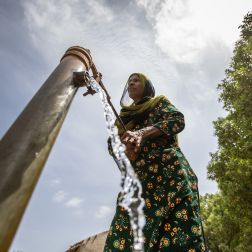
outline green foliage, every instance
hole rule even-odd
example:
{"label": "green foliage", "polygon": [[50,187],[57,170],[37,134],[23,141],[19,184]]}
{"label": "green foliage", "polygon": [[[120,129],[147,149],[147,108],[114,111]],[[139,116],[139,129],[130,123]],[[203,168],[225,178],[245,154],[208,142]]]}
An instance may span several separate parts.
{"label": "green foliage", "polygon": [[216,252],[228,252],[239,251],[234,248],[234,244],[237,238],[237,234],[240,232],[239,227],[236,223],[231,217],[229,213],[229,207],[224,199],[223,195],[219,194],[206,194],[205,196],[201,196],[201,214],[203,221],[205,234],[208,246],[210,247],[211,251]]}
{"label": "green foliage", "polygon": [[215,134],[218,139],[218,149],[215,153],[211,153],[211,160],[208,166],[208,177],[218,183],[220,193],[215,195],[207,195],[202,198],[203,204],[203,214],[206,223],[207,237],[212,251],[252,251],[252,242],[251,238],[252,228],[252,13],[248,13],[244,18],[243,24],[239,27],[241,31],[240,39],[236,43],[232,60],[230,66],[226,71],[226,77],[218,86],[220,93],[219,101],[223,102],[224,108],[228,111],[228,115],[224,118],[219,118],[214,122]]}

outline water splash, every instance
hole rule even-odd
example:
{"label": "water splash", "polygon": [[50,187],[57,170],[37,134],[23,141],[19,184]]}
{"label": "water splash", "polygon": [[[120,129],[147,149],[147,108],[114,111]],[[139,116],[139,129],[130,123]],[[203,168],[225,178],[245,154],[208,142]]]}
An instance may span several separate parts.
{"label": "water splash", "polygon": [[144,201],[141,196],[142,192],[142,187],[140,181],[139,181],[129,160],[125,154],[125,145],[121,143],[117,128],[115,125],[116,118],[114,114],[112,109],[107,100],[107,96],[105,92],[96,81],[93,77],[89,77],[89,83],[87,83],[91,88],[99,94],[104,110],[104,114],[111,143],[113,151],[115,156],[115,160],[120,170],[122,175],[121,180],[121,188],[122,188],[118,204],[123,207],[128,211],[130,219],[130,223],[133,231],[134,241],[133,248],[135,252],[144,252],[144,241],[143,228],[145,224],[145,218],[143,210],[144,205]]}

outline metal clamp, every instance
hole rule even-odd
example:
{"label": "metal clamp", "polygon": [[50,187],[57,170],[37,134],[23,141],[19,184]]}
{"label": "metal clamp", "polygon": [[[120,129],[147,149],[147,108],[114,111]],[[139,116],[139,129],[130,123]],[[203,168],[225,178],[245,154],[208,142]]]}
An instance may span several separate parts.
{"label": "metal clamp", "polygon": [[[97,92],[91,88],[93,87],[90,86],[91,78],[91,76],[90,76],[88,71],[83,71],[81,72],[74,72],[73,75],[73,82],[76,87],[82,87],[86,86],[87,87],[87,91],[82,95],[85,96],[86,96],[90,94],[93,95]],[[96,81],[99,77],[100,79],[102,75],[99,73],[100,74],[95,77]]]}

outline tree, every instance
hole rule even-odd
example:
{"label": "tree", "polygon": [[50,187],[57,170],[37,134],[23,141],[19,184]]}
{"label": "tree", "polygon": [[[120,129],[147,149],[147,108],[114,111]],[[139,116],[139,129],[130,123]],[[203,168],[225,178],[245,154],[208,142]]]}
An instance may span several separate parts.
{"label": "tree", "polygon": [[[213,246],[213,251],[252,251],[252,242],[251,238],[252,228],[252,13],[248,13],[244,18],[243,23],[239,28],[241,32],[240,38],[235,45],[234,54],[229,67],[225,72],[227,77],[217,86],[220,91],[220,96],[219,101],[223,102],[223,107],[228,113],[226,117],[219,118],[214,122],[215,134],[218,139],[218,149],[215,153],[211,153],[211,160],[208,166],[208,178],[217,181],[220,193],[212,196],[208,195],[202,201],[210,201],[205,203],[204,212],[212,217],[205,217],[208,225],[206,232],[209,240],[210,248]],[[214,227],[215,220],[220,225],[224,225],[220,228]]]}
{"label": "tree", "polygon": [[232,218],[229,212],[229,208],[226,201],[222,194],[217,193],[215,194],[206,194],[200,197],[201,207],[201,216],[204,223],[204,230],[207,243],[211,251],[216,252],[230,252],[237,251],[232,249],[233,245],[236,241],[234,239],[235,234],[239,232],[239,227],[236,223]]}

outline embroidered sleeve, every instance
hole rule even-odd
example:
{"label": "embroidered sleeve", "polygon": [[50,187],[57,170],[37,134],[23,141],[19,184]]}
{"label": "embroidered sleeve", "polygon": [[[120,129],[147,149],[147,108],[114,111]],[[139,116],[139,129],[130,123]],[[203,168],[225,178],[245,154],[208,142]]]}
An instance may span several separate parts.
{"label": "embroidered sleeve", "polygon": [[163,99],[158,105],[158,110],[161,116],[161,120],[155,124],[153,126],[159,129],[167,135],[172,135],[180,133],[184,128],[185,127],[184,116],[175,106],[170,103],[168,99]]}

